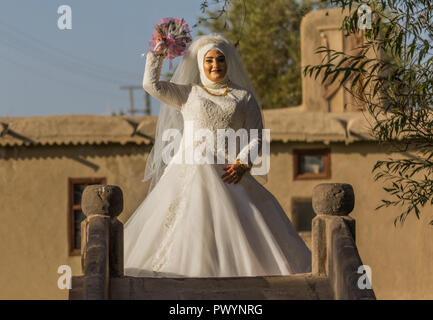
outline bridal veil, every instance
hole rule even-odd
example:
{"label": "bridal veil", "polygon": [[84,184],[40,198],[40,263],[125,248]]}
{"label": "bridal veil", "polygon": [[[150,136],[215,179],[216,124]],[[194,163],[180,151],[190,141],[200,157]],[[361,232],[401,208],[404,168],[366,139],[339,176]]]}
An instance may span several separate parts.
{"label": "bridal veil", "polygon": [[[199,36],[190,44],[171,78],[170,82],[182,85],[193,84],[202,85],[200,78],[200,72],[197,60],[197,54],[200,48],[213,42],[224,49],[227,66],[228,78],[233,82],[244,88],[249,90],[258,101],[256,94],[250,79],[243,65],[236,49],[230,41],[221,35],[216,33],[207,35]],[[183,118],[181,112],[174,107],[161,102],[160,111],[156,127],[156,132],[154,144],[147,160],[143,181],[151,180],[148,191],[149,194],[161,177],[167,165],[163,160],[163,152],[165,147],[170,143],[174,143],[175,148],[173,149],[178,150],[181,135],[183,134]],[[180,134],[175,137],[174,141],[163,141],[163,134],[166,129],[174,129],[178,130]],[[256,176],[260,182],[267,183],[267,175]],[[259,106],[262,114],[262,119],[264,119],[262,109],[259,102]]]}

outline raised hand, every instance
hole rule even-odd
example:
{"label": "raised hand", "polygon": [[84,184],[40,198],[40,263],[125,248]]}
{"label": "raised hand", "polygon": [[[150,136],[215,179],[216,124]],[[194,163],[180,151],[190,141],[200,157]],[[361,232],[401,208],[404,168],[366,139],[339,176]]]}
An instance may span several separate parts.
{"label": "raised hand", "polygon": [[[159,41],[163,41],[165,43],[163,44],[158,46],[156,50],[158,52],[162,52],[166,47],[165,42],[161,33],[159,31],[157,34],[156,40],[157,44]],[[164,58],[165,56],[167,54],[164,54]]]}

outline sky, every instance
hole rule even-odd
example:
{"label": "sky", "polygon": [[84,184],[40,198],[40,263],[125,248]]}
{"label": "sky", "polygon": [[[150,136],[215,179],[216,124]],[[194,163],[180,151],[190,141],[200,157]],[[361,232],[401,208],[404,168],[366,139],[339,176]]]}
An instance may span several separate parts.
{"label": "sky", "polygon": [[[113,112],[129,109],[129,91],[120,90],[120,86],[141,86],[146,57],[140,56],[151,48],[148,44],[155,24],[163,17],[183,17],[190,27],[193,40],[197,33],[197,28],[191,28],[197,21],[197,17],[201,15],[200,6],[201,0],[62,0],[1,0],[0,5],[0,117],[9,116],[43,116],[61,114],[86,114],[109,115]],[[62,14],[57,11],[63,4],[71,7],[72,29],[59,30],[58,21]],[[134,108],[144,109],[144,90],[134,90]],[[152,97],[152,115],[157,115],[159,111],[159,102]],[[162,73],[169,72],[168,60],[165,60]],[[174,66],[179,62],[179,57],[172,62]]]}

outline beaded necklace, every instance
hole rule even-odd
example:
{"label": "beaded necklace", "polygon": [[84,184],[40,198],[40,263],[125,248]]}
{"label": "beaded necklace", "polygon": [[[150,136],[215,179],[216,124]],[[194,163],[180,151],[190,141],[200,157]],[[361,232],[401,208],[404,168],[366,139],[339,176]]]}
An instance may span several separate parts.
{"label": "beaded necklace", "polygon": [[227,95],[229,91],[229,86],[227,82],[225,91],[221,94],[217,94],[212,92],[207,88],[203,85],[202,86],[203,89],[208,93],[215,96],[225,96]]}

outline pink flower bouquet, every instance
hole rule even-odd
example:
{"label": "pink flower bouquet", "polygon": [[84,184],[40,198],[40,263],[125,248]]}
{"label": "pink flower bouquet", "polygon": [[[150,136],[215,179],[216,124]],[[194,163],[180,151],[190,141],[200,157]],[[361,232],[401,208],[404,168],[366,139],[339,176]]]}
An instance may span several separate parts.
{"label": "pink flower bouquet", "polygon": [[[170,60],[170,70],[172,67],[172,60],[176,57],[183,55],[183,54],[192,40],[188,26],[188,25],[183,18],[175,18],[169,17],[167,18],[163,18],[156,24],[152,34],[152,38],[149,42],[149,44],[152,48],[152,51],[156,51],[157,48],[161,45],[165,46],[165,51],[167,56]],[[162,41],[156,41],[159,33],[162,37]]]}

